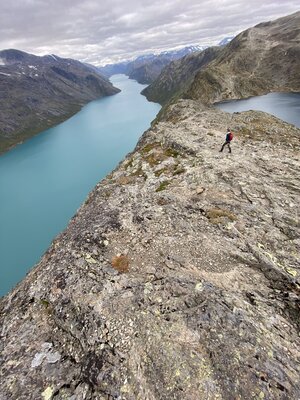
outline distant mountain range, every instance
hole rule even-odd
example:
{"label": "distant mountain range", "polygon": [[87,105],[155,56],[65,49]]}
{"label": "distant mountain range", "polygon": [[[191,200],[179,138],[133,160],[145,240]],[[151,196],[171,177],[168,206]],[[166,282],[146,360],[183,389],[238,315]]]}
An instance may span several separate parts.
{"label": "distant mountain range", "polygon": [[72,59],[64,59],[54,55],[40,57],[17,50],[12,49],[0,51],[0,153],[29,137],[68,118],[79,110],[85,104],[94,99],[113,94],[119,91],[104,77],[94,68]]}
{"label": "distant mountain range", "polygon": [[206,49],[201,53],[196,53],[173,62],[163,70],[157,79],[142,92],[150,100],[164,104],[177,96],[199,99],[204,103],[208,104],[227,99],[235,99],[258,95],[272,91],[300,91],[300,11],[289,16],[281,18],[275,21],[260,24],[241,33],[223,47]]}
{"label": "distant mountain range", "polygon": [[[99,67],[99,71],[105,76],[109,77],[115,74],[124,74],[142,84],[149,84],[155,81],[158,77],[163,69],[172,62],[180,59],[190,54],[198,53],[208,48],[208,46],[198,45],[190,45],[182,48],[160,52],[161,53],[153,53],[140,56],[133,60],[124,61],[119,63],[106,65],[103,67]],[[219,42],[218,46],[223,46],[229,43],[233,37],[227,37]]]}
{"label": "distant mountain range", "polygon": [[226,37],[219,42],[218,45],[219,46],[224,46],[228,44],[234,37],[235,36],[228,36],[230,37]]}
{"label": "distant mountain range", "polygon": [[167,51],[156,54],[149,54],[140,56],[133,60],[113,64],[109,64],[103,67],[99,67],[99,71],[105,76],[109,77],[115,74],[123,74],[128,75],[130,79],[134,79],[143,84],[148,84],[154,81],[159,75],[163,68],[173,61],[192,53],[204,50],[208,46],[193,45],[195,46],[187,46],[183,48]]}

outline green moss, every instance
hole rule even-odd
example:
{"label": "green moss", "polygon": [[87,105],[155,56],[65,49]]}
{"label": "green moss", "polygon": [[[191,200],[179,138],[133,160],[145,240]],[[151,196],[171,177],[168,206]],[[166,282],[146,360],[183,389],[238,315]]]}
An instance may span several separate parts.
{"label": "green moss", "polygon": [[161,175],[166,173],[168,170],[166,167],[164,168],[163,168],[155,172],[155,176],[157,177],[161,176]]}
{"label": "green moss", "polygon": [[44,299],[40,299],[41,304],[47,308],[50,304],[49,301],[48,301]]}
{"label": "green moss", "polygon": [[146,154],[150,152],[152,150],[156,148],[161,148],[161,143],[159,142],[152,142],[154,143],[150,143],[144,146],[140,151],[142,154]]}
{"label": "green moss", "polygon": [[176,168],[175,168],[173,172],[173,176],[175,176],[181,174],[185,172],[185,169],[182,167],[178,167]]}
{"label": "green moss", "polygon": [[156,192],[158,192],[162,191],[166,189],[169,184],[170,186],[171,182],[169,181],[165,181],[161,182],[159,186],[156,190]]}
{"label": "green moss", "polygon": [[129,161],[128,159],[128,163],[127,161],[125,165],[124,164],[124,169],[127,170],[127,169],[132,167],[133,165],[133,160],[132,157]]}
{"label": "green moss", "polygon": [[164,152],[167,157],[170,157],[177,158],[179,154],[179,152],[174,149],[170,148],[169,148],[164,151],[166,152]]}

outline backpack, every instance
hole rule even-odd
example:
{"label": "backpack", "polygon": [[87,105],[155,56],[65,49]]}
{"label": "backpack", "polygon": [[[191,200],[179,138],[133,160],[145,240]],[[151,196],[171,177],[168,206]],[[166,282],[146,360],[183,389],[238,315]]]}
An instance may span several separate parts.
{"label": "backpack", "polygon": [[233,138],[233,133],[230,131],[228,138],[230,142]]}

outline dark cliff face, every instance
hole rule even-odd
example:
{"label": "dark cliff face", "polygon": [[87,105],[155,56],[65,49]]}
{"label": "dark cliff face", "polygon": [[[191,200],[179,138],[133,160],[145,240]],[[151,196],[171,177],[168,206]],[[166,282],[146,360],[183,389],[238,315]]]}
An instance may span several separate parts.
{"label": "dark cliff face", "polygon": [[215,59],[222,49],[221,47],[212,47],[200,52],[194,53],[186,56],[179,60],[174,61],[164,68],[156,80],[141,92],[146,96],[148,100],[165,104],[174,96],[179,96],[191,83],[194,78],[196,73],[202,68],[203,68],[214,59]]}
{"label": "dark cliff face", "polygon": [[275,21],[260,24],[241,33],[224,48],[218,57],[203,70],[199,71],[187,92],[186,96],[208,103],[229,99],[241,98],[258,95],[272,91],[300,91],[300,11],[289,16],[281,18]]}
{"label": "dark cliff face", "polygon": [[52,55],[40,57],[16,50],[2,50],[0,56],[0,153],[38,132],[66,119],[77,111],[86,103],[97,98],[117,93],[119,90],[113,87],[109,81],[90,67],[75,60],[62,58]]}

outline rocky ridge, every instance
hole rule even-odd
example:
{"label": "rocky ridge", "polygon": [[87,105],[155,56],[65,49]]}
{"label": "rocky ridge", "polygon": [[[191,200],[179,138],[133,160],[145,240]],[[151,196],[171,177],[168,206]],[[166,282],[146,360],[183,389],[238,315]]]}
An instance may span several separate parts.
{"label": "rocky ridge", "polygon": [[300,11],[273,21],[262,23],[239,34],[224,48],[220,55],[205,68],[199,71],[186,93],[187,97],[200,100],[209,104],[228,99],[237,99],[264,94],[271,92],[289,91],[300,91],[300,70],[299,66],[300,54]]}
{"label": "rocky ridge", "polygon": [[300,11],[291,15],[270,22],[262,23],[239,34],[223,48],[216,49],[214,54],[209,48],[198,55],[186,57],[169,65],[151,85],[144,90],[143,94],[150,100],[164,104],[175,99],[179,96],[199,100],[203,103],[208,104],[226,100],[244,98],[268,93],[273,91],[300,91],[300,67],[299,63],[300,57]]}
{"label": "rocky ridge", "polygon": [[[299,170],[299,129],[261,112],[250,112],[230,114],[204,106],[194,100],[182,100],[162,110],[159,118],[143,136],[134,152],[126,157],[114,172],[96,186],[67,228],[54,242],[41,261],[14,290],[0,302],[1,348],[0,399],[118,399],[122,400],[193,399],[213,400],[252,399],[298,399],[300,395],[299,280]],[[228,125],[235,134],[232,154],[218,153]]]}
{"label": "rocky ridge", "polygon": [[0,153],[5,151],[29,137],[45,129],[65,120],[78,111],[84,105],[92,100],[119,92],[119,89],[113,87],[111,83],[92,68],[78,61],[70,59],[65,59],[52,55],[40,57],[16,50],[2,50],[0,56]]}

